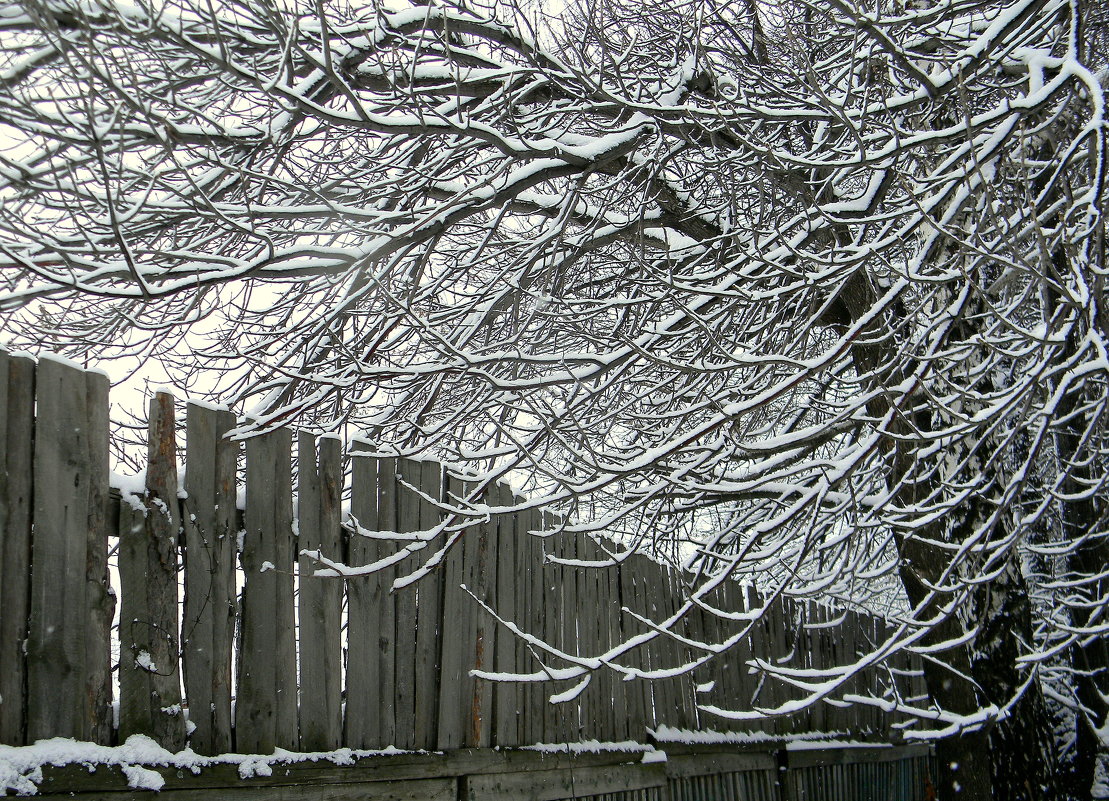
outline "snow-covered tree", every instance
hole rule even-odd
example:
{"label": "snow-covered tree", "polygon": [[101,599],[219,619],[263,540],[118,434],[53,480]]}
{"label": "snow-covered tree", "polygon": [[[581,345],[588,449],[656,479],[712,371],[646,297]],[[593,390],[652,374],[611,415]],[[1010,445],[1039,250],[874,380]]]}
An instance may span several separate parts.
{"label": "snow-covered tree", "polygon": [[[1105,10],[1060,0],[885,2],[709,0],[580,0],[553,14],[509,2],[343,7],[336,3],[38,0],[1,6],[0,299],[7,337],[92,359],[161,359],[186,386],[251,406],[262,426],[293,421],[325,427],[357,425],[382,452],[433,454],[494,480],[509,473],[574,531],[601,531],[699,570],[689,604],[719,580],[753,580],[768,598],[817,597],[887,611],[898,626],[866,663],[909,648],[923,655],[930,699],[855,697],[911,717],[910,736],[938,738],[945,791],[966,799],[1089,796],[1106,719],[1107,412]],[[847,691],[852,669],[802,677],[776,671],[818,703]],[[410,545],[412,571],[435,566],[450,532]],[[1077,714],[1069,745],[1052,742],[1048,706]]]}

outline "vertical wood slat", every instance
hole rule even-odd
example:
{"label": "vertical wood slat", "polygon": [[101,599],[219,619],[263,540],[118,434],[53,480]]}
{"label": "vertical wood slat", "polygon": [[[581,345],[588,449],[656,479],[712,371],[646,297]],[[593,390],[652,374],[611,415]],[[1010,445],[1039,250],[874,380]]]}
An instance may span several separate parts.
{"label": "vertical wood slat", "polygon": [[292,573],[293,553],[291,495],[291,433],[286,429],[278,429],[247,439],[246,530],[241,558],[244,576],[238,689],[235,714],[236,750],[245,753],[271,753],[278,747],[292,750],[297,747],[296,668]]}
{"label": "vertical wood slat", "polygon": [[[584,614],[577,630],[590,656],[597,657],[607,649],[613,632],[623,632],[622,613],[606,595],[609,590],[607,570],[594,568],[583,568],[577,584],[582,597],[579,607]],[[581,695],[581,739],[602,737],[602,720],[609,715],[608,709],[612,702],[599,681],[600,673],[594,673],[589,688]],[[579,556],[591,562],[604,558],[600,543],[588,535],[582,535],[577,544]],[[626,715],[634,714],[632,710],[621,710]],[[612,575],[618,583],[622,575]],[[619,600],[620,594],[618,589],[614,596]],[[623,661],[628,664],[626,656]],[[625,685],[625,701],[627,689]]]}
{"label": "vertical wood slat", "polygon": [[[386,747],[394,744],[394,671],[395,611],[389,589],[395,572],[392,567],[368,575],[353,577],[346,581],[347,605],[346,712],[343,725],[343,742],[348,747],[365,749]],[[356,448],[351,455],[352,487],[351,512],[359,527],[365,530],[396,530],[394,461],[359,455]],[[385,553],[385,542],[358,535],[357,531],[349,537],[348,564],[362,566],[372,563]]]}
{"label": "vertical wood slat", "polygon": [[[342,583],[339,579],[314,577],[315,565],[307,556],[299,556],[299,583],[300,747],[302,751],[331,751],[339,746],[342,736],[340,615],[342,599]],[[320,437],[318,460],[313,436],[302,432],[298,444],[298,477],[299,549],[320,553],[331,560],[341,560],[340,513],[342,482],[341,445],[336,437]]]}
{"label": "vertical wood slat", "polygon": [[[34,535],[32,543],[30,616],[27,641],[27,739],[62,736],[90,739],[96,735],[95,709],[106,700],[100,694],[100,663],[89,664],[90,648],[95,654],[102,639],[101,634],[89,632],[89,524],[91,516],[100,536],[108,512],[96,506],[106,494],[107,474],[94,474],[100,465],[98,433],[108,427],[98,416],[107,414],[106,404],[89,411],[89,378],[80,368],[52,357],[43,357],[38,364],[36,381],[37,417],[34,451]],[[93,673],[98,674],[96,697],[90,697]]]}
{"label": "vertical wood slat", "polygon": [[6,354],[2,357],[5,367],[0,393],[5,398],[4,433],[5,445],[0,454],[0,469],[5,479],[0,486],[0,503],[3,507],[3,518],[0,522],[0,625],[0,720],[0,744],[24,745],[26,730],[27,657],[24,649],[28,631],[31,585],[31,526],[33,502],[33,437],[35,394],[35,362],[30,357]]}
{"label": "vertical wood slat", "polygon": [[[524,528],[523,541],[525,545],[526,563],[528,574],[528,599],[526,632],[542,638],[545,609],[543,600],[545,583],[542,544],[534,533],[541,529],[539,512],[534,509],[528,509],[521,513]],[[546,681],[528,683],[525,695],[525,743],[530,745],[544,741],[544,715],[550,688]],[[542,651],[530,647],[529,671],[543,671],[546,658]]]}
{"label": "vertical wood slat", "polygon": [[[395,606],[394,661],[394,688],[395,744],[398,748],[409,749],[417,747],[415,717],[415,688],[417,624],[417,589],[411,584],[393,593]],[[409,487],[419,485],[421,473],[420,463],[409,459],[396,459],[395,490],[397,532],[409,533],[420,530],[420,505],[418,497]],[[398,568],[398,576],[403,568]]]}
{"label": "vertical wood slat", "polygon": [[[526,633],[532,633],[531,612],[533,605],[533,538],[529,534],[529,519],[526,512],[515,512],[516,538],[516,564],[515,568],[517,589],[516,609],[518,629]],[[532,721],[532,710],[536,699],[535,684],[523,683],[519,685],[518,745],[534,744],[531,731]],[[516,638],[516,663],[518,672],[529,673],[537,669],[530,646],[521,638]],[[519,505],[524,499],[513,492],[512,504]]]}
{"label": "vertical wood slat", "polygon": [[[466,592],[466,588],[472,589],[473,562],[477,557],[477,550],[471,543],[479,534],[475,525],[465,529],[446,555],[441,567],[443,574],[443,610],[441,646],[441,677],[439,685],[439,710],[437,747],[441,749],[457,749],[468,743],[471,727],[468,721],[475,683],[468,671],[472,668],[473,644],[477,637],[477,617],[473,601]],[[451,506],[463,507],[474,487],[456,478],[447,478],[446,499]]]}
{"label": "vertical wood slat", "polygon": [[[591,569],[589,579],[591,602],[595,622],[592,627],[593,647],[594,654],[599,655],[609,650],[614,643],[619,611],[613,608],[612,600],[609,596],[607,571],[600,569]],[[616,739],[614,731],[616,713],[623,714],[623,710],[614,710],[614,678],[611,671],[603,667],[594,673],[589,690],[591,694],[589,722],[593,730],[589,737],[610,741]],[[589,541],[593,560],[604,558],[600,547],[595,541]]]}
{"label": "vertical wood slat", "polygon": [[[381,691],[392,693],[391,685],[384,685],[375,668],[375,627],[381,622],[370,606],[371,583],[384,579],[380,572],[366,576],[356,576],[345,580],[347,615],[345,654],[345,672],[346,700],[343,724],[343,745],[358,749],[380,748],[391,743],[377,739],[381,726],[378,716],[382,710]],[[383,461],[358,454],[361,442],[351,444],[351,522],[360,529],[390,529],[389,523],[378,519],[378,486],[381,482],[377,468]],[[376,541],[359,535],[357,529],[349,534],[345,561],[354,568],[374,562],[377,556]],[[301,651],[306,650],[302,632]],[[304,522],[302,518],[301,531],[304,536]],[[392,631],[386,641],[392,642]]]}
{"label": "vertical wood slat", "polygon": [[[10,575],[4,556],[5,545],[9,537],[9,475],[15,466],[8,464],[8,445],[9,367],[10,357],[6,348],[0,346],[0,600],[5,596],[5,585]],[[13,734],[7,721],[5,706],[22,708],[23,702],[22,687],[16,688],[0,687],[0,744],[22,745],[21,723],[17,725]],[[15,653],[10,651],[4,630],[0,629],[0,673],[11,668],[9,660]]]}
{"label": "vertical wood slat", "polygon": [[[683,672],[673,680],[678,703],[677,709],[681,727],[690,730],[697,730],[694,702],[695,690],[690,672]],[[668,565],[664,571],[666,582],[664,586],[666,604],[665,615],[670,616],[676,614],[683,601],[683,590],[678,572]],[[689,648],[676,639],[672,639],[670,646],[675,665],[687,664],[690,659]],[[677,636],[682,633],[685,622],[684,618],[674,624],[673,631]]]}
{"label": "vertical wood slat", "polygon": [[184,743],[184,721],[180,713],[181,695],[178,662],[177,556],[179,520],[173,396],[158,392],[149,403],[148,462],[145,497],[141,499],[125,496],[120,507],[120,546],[118,560],[121,585],[120,642],[120,739],[136,733],[148,735],[170,751],[180,750]]}
{"label": "vertical wood slat", "polygon": [[[634,740],[644,736],[649,720],[645,692],[646,683],[641,679],[636,679],[630,682],[624,682],[624,692],[627,704],[629,729]],[[636,577],[633,558],[629,557],[623,560],[618,569],[619,597],[621,607],[638,612],[636,588]],[[626,639],[640,632],[641,626],[628,614],[621,612],[620,628],[621,636]],[[640,646],[624,657],[625,663],[632,667],[641,667],[643,650]]]}
{"label": "vertical wood slat", "polygon": [[[494,519],[497,531],[495,558],[497,565],[495,610],[501,619],[518,625],[520,621],[518,610],[518,579],[516,555],[517,544],[516,517],[509,513],[500,513]],[[521,688],[517,683],[497,682],[494,688],[494,745],[506,747],[520,744],[519,719],[521,704]],[[494,663],[496,672],[508,673],[518,671],[519,640],[506,626],[497,624],[495,634]],[[497,484],[491,490],[490,505],[501,509],[510,507],[513,499],[511,490],[505,485]]]}
{"label": "vertical wood slat", "polygon": [[[582,618],[582,608],[577,584],[583,569],[572,567],[559,567],[558,571],[562,594],[559,614],[555,616],[559,630],[559,645],[566,652],[575,655],[580,655],[577,631],[577,621]],[[575,742],[579,740],[580,710],[583,695],[579,694],[578,699],[559,704],[556,734],[556,742]],[[570,559],[585,558],[580,546],[581,534],[564,534],[562,539],[560,556]]]}
{"label": "vertical wood slat", "polygon": [[[640,721],[636,724],[629,712],[633,705],[633,688],[630,683],[623,680],[623,676],[614,676],[613,687],[613,697],[616,714],[616,729],[614,733],[616,740],[632,739],[638,742],[644,742],[647,735]],[[606,584],[606,593],[611,642],[623,642],[625,638],[624,624],[626,619],[622,611],[622,600],[620,576],[615,568],[611,567],[602,570]],[[608,541],[603,543],[610,554],[617,554],[621,549],[612,541]]]}
{"label": "vertical wood slat", "polygon": [[84,643],[80,633],[84,620],[88,476],[86,431],[83,422],[87,417],[84,377],[76,368],[50,358],[41,359],[37,371],[37,412],[34,460],[34,535],[32,545],[32,589],[28,649],[28,740],[58,736],[82,737],[84,726],[81,717],[84,686]]}
{"label": "vertical wood slat", "polygon": [[[656,562],[650,561],[650,599],[651,617],[658,625],[670,614],[669,594],[670,588],[666,569]],[[667,677],[654,680],[655,692],[662,697],[661,708],[663,715],[662,719],[666,724],[679,729],[684,728],[681,711],[681,699],[676,678]],[[662,634],[654,641],[657,657],[657,668],[672,670],[676,662],[675,643],[667,634]]]}
{"label": "vertical wood slat", "polygon": [[[467,574],[468,586],[477,598],[492,608],[498,584],[499,565],[497,561],[499,529],[491,519],[478,524],[476,542],[471,538],[467,551],[470,568]],[[472,685],[468,720],[470,724],[465,745],[472,747],[489,747],[493,745],[493,684],[485,680],[475,679]],[[472,644],[472,667],[481,670],[490,670],[496,661],[495,621],[484,611],[471,601],[475,616],[475,629]],[[487,487],[484,500],[488,503],[490,491]]]}
{"label": "vertical wood slat", "polygon": [[[539,540],[541,550],[542,600],[541,607],[543,612],[538,619],[540,626],[537,632],[544,641],[558,648],[561,638],[561,615],[566,613],[565,600],[562,593],[562,586],[566,577],[566,568],[547,562],[546,556],[557,552],[559,543],[554,534]],[[560,742],[563,738],[563,722],[568,704],[552,704],[549,699],[554,694],[564,689],[562,685],[548,681],[543,687],[542,702],[543,728],[541,739],[546,742]],[[541,529],[548,533],[554,529],[555,523],[553,515],[541,511],[538,516]],[[554,657],[546,655],[545,660],[551,667],[563,667],[564,663],[554,661]]]}
{"label": "vertical wood slat", "polygon": [[182,643],[186,695],[194,728],[189,738],[194,752],[210,755],[224,753],[231,749],[231,661],[236,611],[235,564],[237,547],[236,510],[236,474],[239,445],[225,436],[237,423],[231,412],[191,403],[187,406],[186,449],[187,464],[183,524],[185,536],[185,595]]}
{"label": "vertical wood slat", "polygon": [[[417,604],[415,671],[414,683],[415,742],[418,748],[433,749],[437,747],[439,703],[439,685],[441,661],[441,628],[443,621],[443,572],[438,567],[416,582]],[[418,481],[412,481],[427,496],[437,502],[442,501],[443,483],[443,467],[436,462],[424,461],[419,463]],[[419,528],[425,532],[439,525],[442,516],[441,509],[430,501],[419,497]],[[434,550],[443,547],[444,541],[440,536],[419,554],[426,560]]]}
{"label": "vertical wood slat", "polygon": [[108,556],[111,516],[109,451],[110,447],[109,414],[109,381],[106,375],[98,371],[85,372],[88,414],[89,482],[86,555],[85,640],[85,716],[90,725],[86,730],[86,738],[101,745],[110,745],[113,736],[111,628],[115,610],[115,595],[109,584]]}
{"label": "vertical wood slat", "polygon": [[[637,555],[628,560],[634,573],[634,594],[633,605],[641,614],[649,618],[651,614],[650,599],[652,588],[650,582],[649,560],[641,555]],[[641,682],[646,721],[649,728],[656,728],[665,721],[660,714],[659,697],[656,684],[652,681],[644,680]],[[649,643],[640,648],[640,666],[649,669],[657,666],[655,654],[651,651],[653,646]]]}

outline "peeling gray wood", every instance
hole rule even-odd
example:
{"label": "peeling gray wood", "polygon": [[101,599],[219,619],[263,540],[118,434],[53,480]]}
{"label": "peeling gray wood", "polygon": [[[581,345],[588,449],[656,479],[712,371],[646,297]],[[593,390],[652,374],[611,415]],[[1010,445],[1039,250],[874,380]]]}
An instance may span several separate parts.
{"label": "peeling gray wood", "polygon": [[464,798],[470,801],[557,801],[561,799],[580,798],[608,793],[626,793],[641,789],[666,786],[666,778],[664,764],[626,765],[583,767],[571,770],[522,772],[476,776],[467,778]]}
{"label": "peeling gray wood", "polygon": [[183,635],[183,656],[186,692],[194,730],[189,738],[192,749],[201,754],[219,754],[231,750],[231,654],[237,605],[234,579],[237,533],[234,526],[236,493],[235,473],[239,445],[224,435],[235,426],[234,414],[191,403],[187,409],[186,453],[187,465],[184,507],[185,555],[185,593]]}
{"label": "peeling gray wood", "polygon": [[[315,577],[316,564],[306,556],[299,556],[299,580],[300,748],[304,751],[329,751],[339,747],[342,737],[340,618],[343,586],[340,579]],[[299,550],[317,552],[332,560],[341,560],[340,513],[342,482],[341,447],[337,438],[320,437],[318,460],[313,436],[302,432],[298,444],[298,472]]]}
{"label": "peeling gray wood", "polygon": [[272,753],[275,748],[297,748],[296,671],[293,617],[290,432],[284,428],[247,439],[246,526],[242,555],[244,577],[239,691],[236,703],[236,750],[246,753]]}
{"label": "peeling gray wood", "polygon": [[[438,748],[452,749],[461,748],[467,738],[468,699],[472,696],[474,681],[468,674],[471,664],[470,644],[476,636],[476,616],[471,599],[463,588],[468,585],[472,554],[467,553],[472,529],[467,528],[461,538],[446,556],[440,569],[443,574],[443,613],[449,617],[449,625],[444,625],[442,635],[439,692]],[[469,488],[464,483],[452,477],[447,484],[447,502],[453,506],[463,503]]]}
{"label": "peeling gray wood", "polygon": [[[391,592],[391,585],[396,573],[395,567],[388,567],[366,576],[354,577],[346,582],[348,604],[346,710],[344,725],[344,743],[353,748],[380,748],[396,744],[396,641],[398,628],[395,597]],[[356,451],[352,453],[352,512],[364,530],[398,531],[396,472],[396,460],[361,456]],[[395,551],[395,542],[351,535],[349,563],[356,566],[368,564]]]}
{"label": "peeling gray wood", "polygon": [[28,740],[58,736],[85,738],[91,724],[87,717],[85,655],[87,537],[90,473],[87,395],[83,371],[57,360],[43,357],[38,364],[36,385],[37,413],[34,460],[34,533],[32,547],[32,581],[29,633],[27,643],[28,683]]}
{"label": "peeling gray wood", "polygon": [[[416,732],[415,687],[417,624],[417,587],[410,584],[392,593],[395,603],[395,646],[394,679],[395,745],[399,748],[417,748]],[[420,530],[420,504],[418,496],[406,485],[419,486],[421,472],[420,463],[409,459],[397,459],[396,464],[396,493],[398,533],[410,533]],[[414,568],[415,558],[409,557],[398,570],[398,575]]]}
{"label": "peeling gray wood", "polygon": [[113,737],[112,700],[111,628],[115,609],[115,595],[109,584],[108,554],[110,529],[109,448],[109,382],[106,375],[96,372],[85,373],[88,417],[88,507],[86,553],[85,703],[86,739],[104,745],[110,745]]}
{"label": "peeling gray wood", "polygon": [[179,522],[173,397],[158,392],[149,403],[148,460],[145,498],[124,498],[120,507],[120,546],[118,560],[121,588],[120,639],[120,740],[135,733],[150,736],[170,751],[180,750],[184,743],[184,724],[181,707],[178,637],[177,578]]}
{"label": "peeling gray wood", "polygon": [[[518,624],[517,601],[517,589],[519,585],[516,560],[517,536],[515,516],[509,513],[499,513],[494,519],[497,533],[494,560],[497,566],[495,599],[493,608],[502,620]],[[510,682],[496,682],[493,688],[494,722],[492,735],[494,744],[498,746],[519,745],[520,686]],[[499,673],[510,673],[518,670],[519,639],[504,625],[497,623],[494,632],[494,670]],[[491,488],[491,505],[502,509],[512,504],[512,492],[506,485],[498,484]]]}
{"label": "peeling gray wood", "polygon": [[31,585],[31,525],[33,502],[33,448],[35,364],[30,357],[5,354],[6,378],[0,385],[0,394],[7,400],[4,424],[5,448],[0,453],[0,470],[6,478],[1,487],[4,518],[0,532],[0,608],[5,611],[0,617],[0,707],[0,744],[21,745],[25,742],[27,681],[25,645],[28,631]]}
{"label": "peeling gray wood", "polygon": [[[414,741],[417,747],[431,749],[437,747],[441,657],[441,638],[444,619],[443,598],[443,574],[441,566],[432,570],[416,583],[417,605],[416,644],[414,686]],[[440,502],[442,498],[443,480],[442,467],[438,463],[426,461],[418,463],[418,481],[413,481],[430,500],[418,498],[420,530],[429,531],[439,525],[443,516],[440,510],[432,501]],[[419,555],[426,560],[446,543],[441,535],[434,540]]]}

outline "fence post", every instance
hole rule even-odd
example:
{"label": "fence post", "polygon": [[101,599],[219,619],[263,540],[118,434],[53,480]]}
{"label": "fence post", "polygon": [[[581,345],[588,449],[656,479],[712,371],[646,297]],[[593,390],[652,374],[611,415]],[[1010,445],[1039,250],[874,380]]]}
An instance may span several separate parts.
{"label": "fence post", "polygon": [[123,498],[120,509],[120,545],[118,561],[121,585],[120,646],[120,739],[135,733],[149,735],[170,751],[180,750],[184,743],[184,724],[182,715],[178,649],[177,571],[179,519],[173,396],[159,392],[150,400],[149,413],[148,465],[144,499]]}

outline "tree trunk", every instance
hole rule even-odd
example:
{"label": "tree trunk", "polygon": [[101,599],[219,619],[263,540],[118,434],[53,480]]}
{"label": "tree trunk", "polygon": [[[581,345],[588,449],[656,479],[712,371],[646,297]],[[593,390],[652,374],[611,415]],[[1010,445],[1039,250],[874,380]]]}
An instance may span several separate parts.
{"label": "tree trunk", "polygon": [[[932,588],[943,582],[950,555],[930,542],[961,541],[987,518],[987,499],[973,499],[955,524],[939,520],[927,524],[916,536],[897,536],[901,558],[900,577],[908,599],[921,620],[937,620],[923,640],[924,646],[941,647],[943,643],[959,643],[933,653],[922,664],[928,693],[937,707],[953,715],[972,716],[991,703],[1002,710],[1017,696],[1005,719],[937,741],[936,746],[939,775],[934,779],[939,801],[1045,801],[1056,797],[1052,764],[1050,719],[1036,680],[1022,690],[1026,677],[1018,669],[1016,659],[1027,652],[1032,642],[1032,619],[1028,592],[1012,555],[1004,578],[994,585],[986,583],[976,589],[967,587],[964,603],[974,605],[974,615],[942,614],[942,608],[953,600],[940,592],[930,598]],[[915,413],[910,410],[911,424],[900,411],[890,421],[890,484],[899,505],[907,509],[927,500],[935,487],[904,479],[914,469],[921,437],[934,423],[926,406]],[[846,319],[858,319],[876,298],[866,279],[860,276],[847,283],[840,299]],[[851,351],[859,375],[880,373],[894,365],[887,345],[859,344]],[[868,404],[868,412],[877,419],[885,419],[892,408],[884,395]],[[961,619],[972,617],[980,630],[969,644],[962,643],[967,630]],[[881,343],[885,338],[875,335],[871,341]]]}

